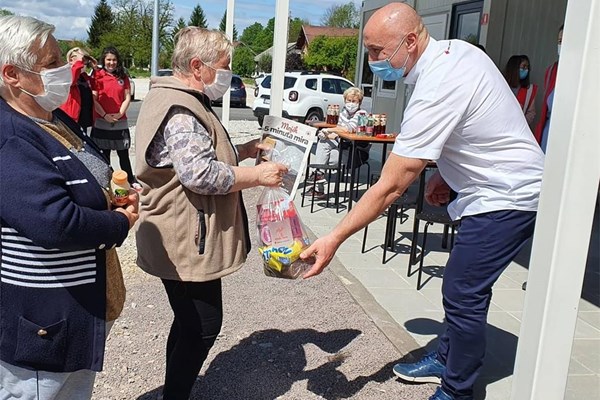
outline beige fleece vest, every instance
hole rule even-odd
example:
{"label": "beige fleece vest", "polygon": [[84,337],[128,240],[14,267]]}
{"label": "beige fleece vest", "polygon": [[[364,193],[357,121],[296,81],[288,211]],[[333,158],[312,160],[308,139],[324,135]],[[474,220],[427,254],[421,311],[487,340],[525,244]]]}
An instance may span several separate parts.
{"label": "beige fleece vest", "polygon": [[181,106],[192,112],[211,135],[218,160],[231,165],[237,166],[237,155],[226,131],[208,104],[208,100],[202,93],[189,88],[174,77],[156,78],[141,107],[136,128],[136,176],[143,188],[140,198],[140,217],[136,229],[136,238],[138,255],[137,264],[146,272],[164,279],[199,282],[213,280],[234,272],[244,263],[250,247],[247,220],[241,193],[237,192],[224,195],[202,195],[194,193],[182,186],[173,168],[156,168],[148,165],[145,155],[152,140],[159,131],[162,123],[172,106]]}

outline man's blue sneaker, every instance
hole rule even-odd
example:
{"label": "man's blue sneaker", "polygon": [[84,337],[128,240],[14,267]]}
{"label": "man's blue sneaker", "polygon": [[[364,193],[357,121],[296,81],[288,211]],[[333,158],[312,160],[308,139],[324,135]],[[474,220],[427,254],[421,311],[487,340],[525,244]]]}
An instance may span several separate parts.
{"label": "man's blue sneaker", "polygon": [[430,400],[453,400],[456,399],[452,396],[448,394],[440,387],[438,387],[436,391],[429,399]]}
{"label": "man's blue sneaker", "polygon": [[409,363],[399,363],[394,366],[393,369],[394,374],[404,380],[409,382],[424,383],[441,383],[441,379],[442,375],[445,370],[445,366],[437,360],[437,352],[432,352],[423,357],[422,359],[415,363],[407,364]]}

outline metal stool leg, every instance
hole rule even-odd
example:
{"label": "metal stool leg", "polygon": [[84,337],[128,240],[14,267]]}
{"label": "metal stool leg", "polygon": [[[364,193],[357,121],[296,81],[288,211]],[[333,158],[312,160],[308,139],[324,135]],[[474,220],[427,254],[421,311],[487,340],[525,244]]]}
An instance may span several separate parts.
{"label": "metal stool leg", "polygon": [[329,208],[330,189],[331,175],[331,169],[329,169],[328,172],[327,190],[326,205],[327,208]]}
{"label": "metal stool leg", "polygon": [[362,248],[361,253],[365,253],[365,251],[366,243],[368,230],[368,226],[369,225],[365,226],[363,235]]}
{"label": "metal stool leg", "polygon": [[388,214],[386,218],[386,228],[384,236],[382,264],[387,263],[386,258],[387,250],[393,250],[395,231],[395,221],[397,210],[397,204],[391,204],[388,209]]}
{"label": "metal stool leg", "polygon": [[313,189],[311,195],[311,211],[309,212],[313,213],[314,211],[314,206],[315,196],[317,177],[317,173],[315,173],[313,180]]}
{"label": "metal stool leg", "polygon": [[417,286],[417,290],[421,290],[422,272],[425,254],[427,235],[428,231],[428,227],[434,223],[428,222],[425,225],[423,235],[423,241],[421,249],[421,255],[419,263],[418,271]]}
{"label": "metal stool leg", "polygon": [[409,263],[407,276],[411,276],[412,275],[411,268],[415,263],[418,241],[419,229],[420,225],[420,221],[415,214],[415,219],[413,229],[413,236],[411,244],[411,249],[409,257]]}
{"label": "metal stool leg", "polygon": [[448,242],[449,226],[448,224],[444,224],[443,231],[441,247],[444,249],[447,249],[448,247]]}

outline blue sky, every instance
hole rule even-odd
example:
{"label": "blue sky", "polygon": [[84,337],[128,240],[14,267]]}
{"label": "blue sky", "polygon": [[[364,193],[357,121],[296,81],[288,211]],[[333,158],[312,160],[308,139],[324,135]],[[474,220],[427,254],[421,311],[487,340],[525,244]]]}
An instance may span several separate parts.
{"label": "blue sky", "polygon": [[[86,39],[91,16],[99,0],[0,0],[0,8],[8,9],[16,14],[32,16],[56,25],[55,37],[62,39]],[[244,28],[256,22],[266,25],[267,21],[275,15],[275,0],[236,0],[234,22],[240,35]],[[227,5],[227,0],[171,0],[175,8],[174,21],[181,17],[187,20],[192,10],[196,4],[200,4],[204,10],[210,28],[217,28]],[[324,12],[333,5],[345,4],[349,1],[354,1],[358,7],[362,3],[358,0],[290,0],[290,10],[292,17],[299,17],[307,20],[314,25],[319,25]]]}

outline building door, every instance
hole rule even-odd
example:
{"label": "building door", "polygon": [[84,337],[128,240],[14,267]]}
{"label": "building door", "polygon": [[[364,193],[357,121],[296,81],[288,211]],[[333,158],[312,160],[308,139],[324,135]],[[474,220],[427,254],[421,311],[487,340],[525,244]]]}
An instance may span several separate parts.
{"label": "building door", "polygon": [[473,44],[478,44],[480,37],[480,23],[483,11],[483,0],[453,4],[451,23],[450,39],[460,39]]}

